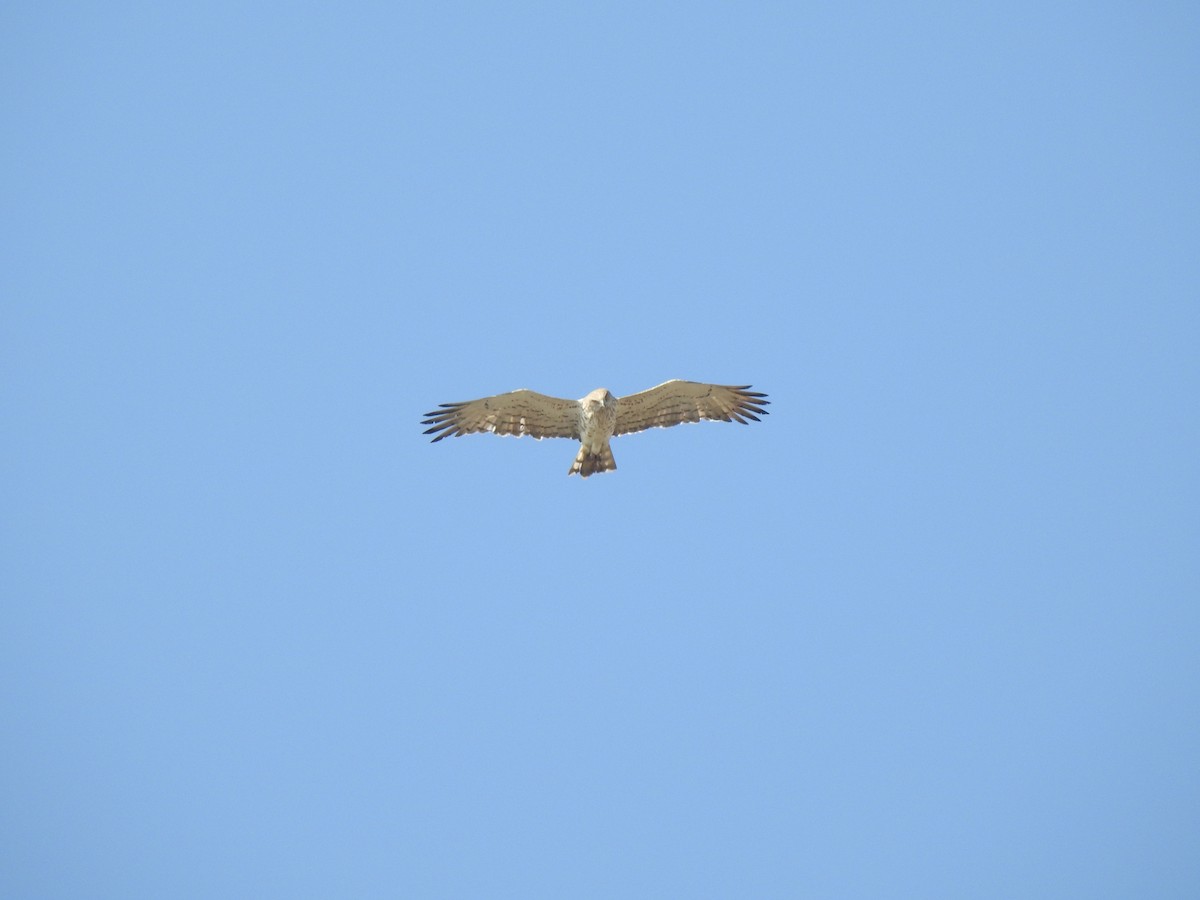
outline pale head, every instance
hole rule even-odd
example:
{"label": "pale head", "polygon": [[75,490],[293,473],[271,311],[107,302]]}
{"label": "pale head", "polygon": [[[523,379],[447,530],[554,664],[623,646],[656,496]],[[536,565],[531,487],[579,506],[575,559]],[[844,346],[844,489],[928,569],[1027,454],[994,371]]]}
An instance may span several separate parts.
{"label": "pale head", "polygon": [[585,410],[592,412],[606,407],[609,408],[616,406],[617,398],[604,388],[600,388],[591,392],[580,401]]}

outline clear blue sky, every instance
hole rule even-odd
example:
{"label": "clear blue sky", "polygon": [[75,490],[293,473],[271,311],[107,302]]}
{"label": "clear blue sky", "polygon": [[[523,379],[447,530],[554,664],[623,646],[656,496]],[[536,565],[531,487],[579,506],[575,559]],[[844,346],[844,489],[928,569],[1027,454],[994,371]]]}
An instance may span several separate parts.
{"label": "clear blue sky", "polygon": [[[1187,3],[800,4],[10,3],[0,15],[0,374],[3,540],[0,570],[0,894],[9,897],[848,897],[1197,897],[1200,880],[1200,10]],[[617,473],[568,479],[574,444],[478,436],[429,445],[417,422],[432,405],[525,387],[560,396],[635,392],[674,377],[754,386],[771,394],[771,416],[752,427],[707,423],[617,439]]]}

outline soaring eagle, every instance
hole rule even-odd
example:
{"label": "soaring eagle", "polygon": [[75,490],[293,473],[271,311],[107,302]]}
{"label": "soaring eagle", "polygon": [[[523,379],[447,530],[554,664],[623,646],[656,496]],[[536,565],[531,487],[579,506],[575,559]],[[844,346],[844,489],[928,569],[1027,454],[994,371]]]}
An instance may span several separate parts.
{"label": "soaring eagle", "polygon": [[466,402],[441,404],[438,409],[427,413],[421,424],[430,426],[424,433],[434,435],[433,443],[448,437],[483,432],[505,435],[572,438],[581,442],[581,448],[568,474],[589,475],[616,469],[609,438],[648,429],[704,420],[734,421],[743,424],[767,414],[767,394],[749,391],[750,386],[727,386],[672,380],[640,393],[618,398],[602,387],[577,400],[557,398],[524,389]]}

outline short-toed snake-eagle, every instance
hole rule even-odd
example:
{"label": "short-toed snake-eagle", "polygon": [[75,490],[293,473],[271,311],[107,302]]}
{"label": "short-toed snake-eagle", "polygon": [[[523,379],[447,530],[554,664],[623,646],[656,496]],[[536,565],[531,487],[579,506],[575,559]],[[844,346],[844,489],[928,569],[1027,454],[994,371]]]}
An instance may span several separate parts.
{"label": "short-toed snake-eagle", "polygon": [[743,424],[767,414],[765,394],[749,391],[750,386],[728,386],[673,380],[642,392],[619,398],[602,388],[593,391],[580,400],[560,399],[524,389],[467,402],[442,404],[422,421],[435,443],[446,437],[485,432],[504,435],[571,438],[581,442],[581,448],[568,474],[586,476],[616,469],[609,438],[648,429],[704,420],[734,421]]}

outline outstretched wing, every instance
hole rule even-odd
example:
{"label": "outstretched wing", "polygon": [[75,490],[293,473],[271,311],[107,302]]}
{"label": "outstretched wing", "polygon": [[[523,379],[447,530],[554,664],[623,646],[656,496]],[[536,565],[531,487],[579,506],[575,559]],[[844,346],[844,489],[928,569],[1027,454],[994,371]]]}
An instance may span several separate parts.
{"label": "outstretched wing", "polygon": [[441,404],[438,409],[427,413],[421,424],[432,426],[423,433],[436,435],[431,440],[436,443],[446,437],[482,432],[490,432],[501,435],[530,435],[537,439],[549,437],[579,438],[579,401],[551,397],[528,390],[519,390],[468,402]]}
{"label": "outstretched wing", "polygon": [[750,386],[724,386],[677,380],[672,380],[643,392],[619,398],[616,424],[614,435],[626,434],[656,427],[667,427],[686,422],[698,422],[702,420],[734,421],[747,425],[747,420],[760,421],[759,416],[768,414],[763,407],[769,404],[764,393],[749,391]]}

